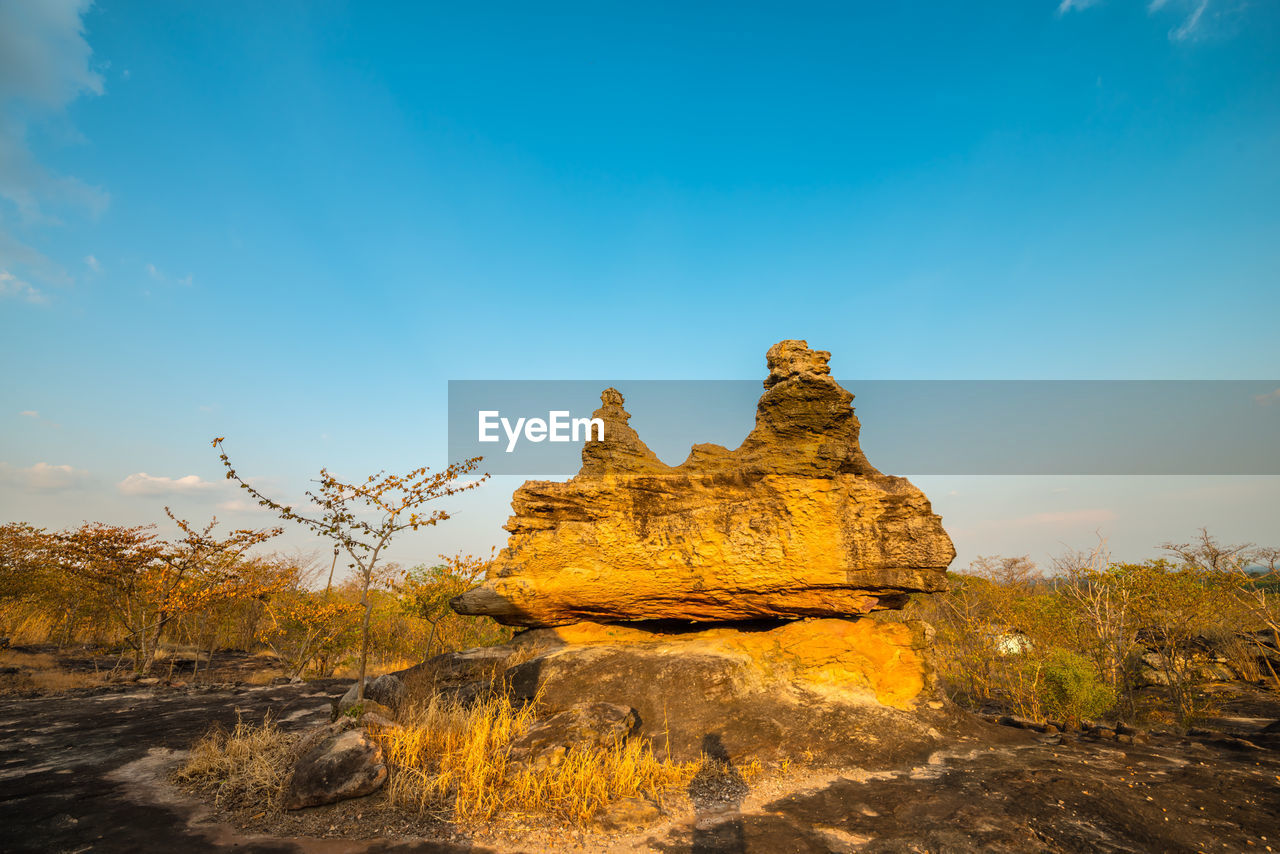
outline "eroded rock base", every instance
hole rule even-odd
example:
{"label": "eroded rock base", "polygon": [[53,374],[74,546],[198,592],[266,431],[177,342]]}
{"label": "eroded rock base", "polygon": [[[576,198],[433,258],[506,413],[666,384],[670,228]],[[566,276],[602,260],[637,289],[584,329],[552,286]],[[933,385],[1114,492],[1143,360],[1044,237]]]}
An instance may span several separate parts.
{"label": "eroded rock base", "polygon": [[650,739],[658,752],[681,761],[719,752],[737,763],[790,761],[821,765],[856,763],[865,767],[890,767],[922,759],[941,747],[967,719],[939,700],[924,652],[927,628],[920,623],[884,622],[865,618],[816,620],[693,628],[668,623],[622,626],[587,623],[524,632],[504,646],[440,656],[403,673],[413,693],[438,691],[467,700],[497,688],[529,702],[536,699],[549,715],[585,703],[605,703],[636,710],[639,735]]}

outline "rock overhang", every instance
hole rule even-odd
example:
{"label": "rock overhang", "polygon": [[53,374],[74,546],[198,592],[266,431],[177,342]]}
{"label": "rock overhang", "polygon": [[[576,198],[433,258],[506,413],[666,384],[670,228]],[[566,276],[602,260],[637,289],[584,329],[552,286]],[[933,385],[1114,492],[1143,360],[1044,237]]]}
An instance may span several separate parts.
{"label": "rock overhang", "polygon": [[605,439],[584,445],[582,471],[567,482],[528,481],[513,494],[508,546],[495,559],[485,583],[451,602],[458,613],[490,616],[506,624],[532,627],[667,619],[713,622],[775,618],[844,617],[901,607],[911,593],[941,591],[955,549],[924,494],[904,478],[880,474],[862,453],[852,395],[830,376],[828,352],[811,350],[804,341],[788,340],[773,346],[767,354],[768,375],[752,432],[735,451],[711,444],[695,445],[683,464],[664,465],[631,428],[621,392],[607,388],[595,416],[606,422]]}

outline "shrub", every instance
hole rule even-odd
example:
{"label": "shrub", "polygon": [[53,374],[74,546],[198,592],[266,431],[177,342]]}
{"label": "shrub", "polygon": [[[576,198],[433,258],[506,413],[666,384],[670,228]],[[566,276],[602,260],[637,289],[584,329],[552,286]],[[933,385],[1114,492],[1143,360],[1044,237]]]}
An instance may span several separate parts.
{"label": "shrub", "polygon": [[230,733],[217,725],[193,746],[189,759],[175,777],[180,782],[190,784],[213,792],[216,804],[229,807],[251,806],[272,809],[277,808],[292,769],[292,749],[299,736],[284,732],[268,717],[260,726],[239,721]]}
{"label": "shrub", "polygon": [[1100,715],[1115,704],[1116,696],[1114,689],[1102,682],[1093,664],[1088,658],[1068,650],[1059,648],[1052,651],[1042,666],[1039,683],[1041,705],[1048,716],[1075,722]]}

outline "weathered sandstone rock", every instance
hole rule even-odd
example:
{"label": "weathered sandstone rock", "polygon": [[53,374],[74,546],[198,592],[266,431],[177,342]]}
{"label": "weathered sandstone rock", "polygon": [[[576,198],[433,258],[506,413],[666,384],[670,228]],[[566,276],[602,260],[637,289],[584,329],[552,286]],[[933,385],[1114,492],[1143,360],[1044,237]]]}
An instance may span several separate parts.
{"label": "weathered sandstone rock", "polygon": [[696,628],[666,624],[605,625],[590,623],[525,631],[501,647],[438,656],[402,674],[412,693],[439,692],[467,700],[498,689],[524,701],[537,698],[545,717],[592,702],[635,711],[638,721],[635,735],[650,739],[656,751],[682,759],[696,758],[712,745],[735,761],[778,760],[884,767],[925,757],[942,742],[941,730],[954,730],[954,711],[940,702],[925,654],[929,628],[919,622],[886,622],[864,617],[849,619],[818,619]]}
{"label": "weathered sandstone rock", "polygon": [[384,784],[389,774],[383,760],[381,747],[352,721],[345,720],[314,730],[298,744],[298,755],[282,804],[285,810],[293,810],[371,794]]}
{"label": "weathered sandstone rock", "polygon": [[511,744],[508,757],[512,762],[533,769],[558,766],[571,750],[607,747],[619,742],[631,735],[638,725],[638,718],[634,710],[629,707],[599,702],[577,704],[537,721]]}
{"label": "weathered sandstone rock", "polygon": [[619,622],[666,618],[706,621],[853,615],[902,606],[910,592],[943,590],[945,570],[955,551],[925,495],[905,479],[881,474],[866,459],[857,443],[860,426],[851,406],[853,396],[829,377],[829,353],[809,350],[804,341],[783,341],[768,351],[769,376],[757,408],[756,426],[736,451],[709,444],[695,445],[683,465],[664,465],[630,428],[621,393],[608,388],[594,417],[605,420],[604,441],[584,445],[582,471],[568,482],[527,481],[513,496],[508,546],[497,556],[486,583],[451,602],[458,613],[491,616],[508,625],[555,626],[584,621]]}
{"label": "weathered sandstone rock", "polygon": [[[392,674],[385,674],[374,678],[369,676],[365,680],[365,698],[366,704],[370,701],[386,708],[392,713],[398,710],[405,697],[405,687],[398,677]],[[344,714],[357,704],[358,684],[353,683],[339,700],[337,706],[337,714]]]}

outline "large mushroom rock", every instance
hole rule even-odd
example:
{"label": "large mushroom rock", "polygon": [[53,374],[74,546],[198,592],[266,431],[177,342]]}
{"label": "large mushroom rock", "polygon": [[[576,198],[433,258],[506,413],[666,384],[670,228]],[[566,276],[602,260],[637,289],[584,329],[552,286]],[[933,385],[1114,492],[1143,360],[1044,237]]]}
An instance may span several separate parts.
{"label": "large mushroom rock", "polygon": [[695,445],[684,464],[667,467],[631,429],[621,393],[607,388],[595,416],[605,421],[604,440],[585,444],[581,473],[566,482],[528,481],[513,494],[509,544],[496,558],[485,584],[451,601],[458,613],[491,616],[508,625],[559,626],[583,621],[616,622],[671,618],[699,621],[848,616],[902,606],[910,593],[940,591],[955,549],[924,494],[906,479],[882,474],[867,461],[858,444],[860,426],[851,406],[853,396],[830,377],[827,352],[810,350],[804,341],[783,341],[768,351],[769,374],[757,410],[755,427],[736,451],[709,444]]}

